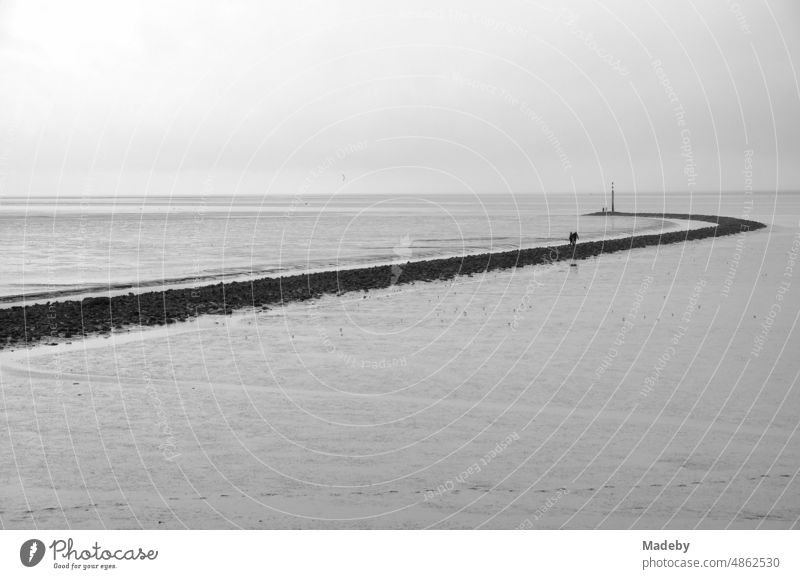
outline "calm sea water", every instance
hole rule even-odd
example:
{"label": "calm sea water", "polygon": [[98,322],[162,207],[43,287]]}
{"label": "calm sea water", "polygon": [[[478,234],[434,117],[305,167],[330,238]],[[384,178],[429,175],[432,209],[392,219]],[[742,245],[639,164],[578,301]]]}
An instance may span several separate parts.
{"label": "calm sea water", "polygon": [[[113,289],[120,290],[295,272],[310,269],[326,269],[527,247],[565,241],[570,231],[579,230],[583,241],[630,232],[634,222],[628,218],[602,219],[583,216],[607,203],[601,195],[499,195],[436,195],[414,196],[249,197],[109,198],[0,198],[0,296],[5,302],[25,296],[52,296]],[[644,196],[618,197],[617,210],[710,212],[741,216],[747,199],[742,195]],[[769,216],[776,205],[775,195],[755,196],[758,213]],[[636,231],[652,226],[639,220]]]}

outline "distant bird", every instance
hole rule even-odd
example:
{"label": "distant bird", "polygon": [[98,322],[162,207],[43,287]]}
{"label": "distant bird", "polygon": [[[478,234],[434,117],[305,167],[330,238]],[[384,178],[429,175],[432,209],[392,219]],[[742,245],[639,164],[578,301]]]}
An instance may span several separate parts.
{"label": "distant bird", "polygon": [[343,175],[342,173],[342,181],[344,182],[346,178],[344,173]]}

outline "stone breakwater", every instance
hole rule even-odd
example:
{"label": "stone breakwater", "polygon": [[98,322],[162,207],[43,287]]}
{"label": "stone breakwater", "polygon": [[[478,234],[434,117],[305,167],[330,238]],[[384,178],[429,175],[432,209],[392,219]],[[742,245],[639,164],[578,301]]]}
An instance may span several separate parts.
{"label": "stone breakwater", "polygon": [[201,286],[108,297],[97,297],[0,308],[0,349],[110,332],[134,326],[161,326],[208,314],[228,314],[240,308],[278,306],[289,302],[309,300],[327,294],[339,294],[385,288],[391,285],[451,279],[457,276],[572,259],[578,260],[631,249],[741,233],[765,227],[762,223],[735,218],[700,215],[649,213],[614,213],[623,216],[702,220],[712,222],[712,226],[691,230],[659,234],[641,235],[618,239],[579,243],[573,248],[567,244],[556,246],[410,262],[404,265],[399,278],[389,265],[330,271]]}

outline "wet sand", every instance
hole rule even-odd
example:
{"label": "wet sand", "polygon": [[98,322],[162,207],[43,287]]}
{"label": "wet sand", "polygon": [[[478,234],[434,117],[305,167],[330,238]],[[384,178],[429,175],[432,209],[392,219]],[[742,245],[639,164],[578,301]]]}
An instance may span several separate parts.
{"label": "wet sand", "polygon": [[773,319],[763,350],[754,351],[754,339],[762,336],[794,237],[790,227],[615,253],[573,262],[568,258],[532,267],[480,271],[469,276],[309,298],[268,310],[244,309],[230,316],[202,316],[182,323],[0,353],[3,417],[0,439],[2,505],[0,521],[5,528],[797,528],[800,516],[797,363],[796,288],[786,298],[785,314]]}

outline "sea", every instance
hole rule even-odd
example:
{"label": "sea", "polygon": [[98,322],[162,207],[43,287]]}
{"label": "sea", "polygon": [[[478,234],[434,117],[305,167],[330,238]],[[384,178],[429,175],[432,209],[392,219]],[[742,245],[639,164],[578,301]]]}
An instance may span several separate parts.
{"label": "sea", "polygon": [[[22,197],[0,197],[0,303],[12,303],[86,294],[119,293],[296,273],[533,247],[566,242],[571,231],[578,231],[582,241],[640,232],[661,226],[659,221],[616,217],[611,219],[586,216],[610,205],[610,198],[601,194],[509,194],[341,195],[320,196],[270,196]],[[777,214],[778,194],[716,193],[671,195],[656,193],[616,196],[617,211],[663,211],[725,214],[740,217]]]}

